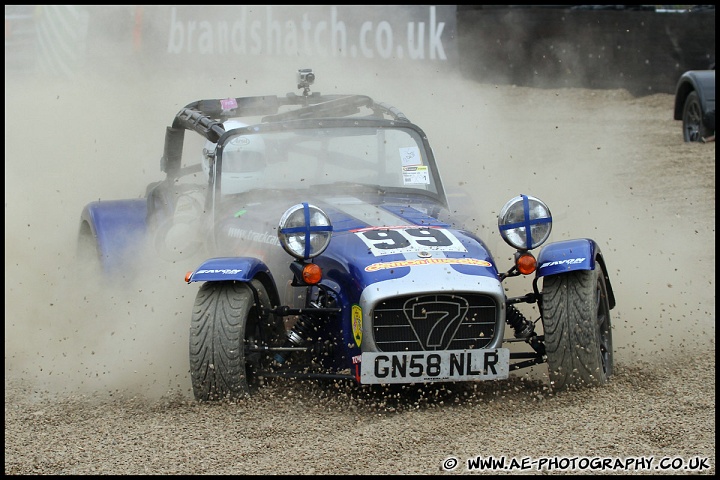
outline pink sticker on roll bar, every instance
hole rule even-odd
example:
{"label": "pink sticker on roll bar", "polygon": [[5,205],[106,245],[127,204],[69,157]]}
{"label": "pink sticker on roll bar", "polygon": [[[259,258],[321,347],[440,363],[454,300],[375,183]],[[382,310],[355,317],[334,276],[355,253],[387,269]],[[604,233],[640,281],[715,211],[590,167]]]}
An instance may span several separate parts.
{"label": "pink sticker on roll bar", "polygon": [[229,98],[220,100],[222,110],[231,110],[237,108],[238,106],[237,102],[235,98]]}

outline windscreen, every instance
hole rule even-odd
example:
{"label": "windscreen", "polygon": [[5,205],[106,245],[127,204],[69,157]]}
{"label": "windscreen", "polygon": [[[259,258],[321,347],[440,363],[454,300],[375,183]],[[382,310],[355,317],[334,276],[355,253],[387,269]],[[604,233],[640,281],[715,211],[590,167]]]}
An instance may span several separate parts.
{"label": "windscreen", "polygon": [[357,184],[377,186],[384,188],[402,188],[438,194],[437,182],[426,151],[418,132],[410,128],[367,127],[363,126],[335,126],[329,127],[271,131],[231,136],[225,143],[220,164],[221,195],[236,194],[255,189],[300,190],[316,187],[329,188],[334,184],[340,189]]}

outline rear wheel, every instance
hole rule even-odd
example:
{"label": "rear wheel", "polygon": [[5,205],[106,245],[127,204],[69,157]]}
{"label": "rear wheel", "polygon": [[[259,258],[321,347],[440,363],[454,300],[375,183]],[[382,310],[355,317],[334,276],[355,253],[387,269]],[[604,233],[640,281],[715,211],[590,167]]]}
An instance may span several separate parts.
{"label": "rear wheel", "polygon": [[558,389],[565,389],[569,387],[604,385],[613,373],[613,354],[610,309],[605,277],[600,264],[596,263],[596,270],[584,271],[576,271],[545,277],[543,283],[543,295],[542,300],[545,344],[551,387]]}
{"label": "rear wheel", "polygon": [[171,190],[161,182],[148,186],[148,224],[152,232],[155,251],[161,258],[171,262],[191,257],[202,248],[202,225],[204,194],[200,187],[193,185],[174,185]]}
{"label": "rear wheel", "polygon": [[[191,380],[195,398],[200,401],[208,401],[244,397],[253,393],[259,384],[259,374],[267,365],[268,356],[252,350],[253,347],[277,344],[284,329],[282,319],[270,314],[262,315],[260,305],[270,309],[270,301],[266,290],[259,281],[253,280],[250,285],[238,282],[208,282],[202,285],[197,294],[192,314],[189,343]],[[251,285],[257,291],[260,304],[256,304]]]}
{"label": "rear wheel", "polygon": [[700,101],[697,92],[693,90],[687,97],[684,104],[682,120],[683,124],[683,137],[685,142],[699,142],[702,138],[712,134],[707,132],[703,122],[703,113]]}
{"label": "rear wheel", "polygon": [[80,271],[94,277],[102,273],[102,267],[101,256],[99,252],[98,243],[88,223],[84,220],[81,224],[78,235],[78,240],[76,252],[76,259]]}

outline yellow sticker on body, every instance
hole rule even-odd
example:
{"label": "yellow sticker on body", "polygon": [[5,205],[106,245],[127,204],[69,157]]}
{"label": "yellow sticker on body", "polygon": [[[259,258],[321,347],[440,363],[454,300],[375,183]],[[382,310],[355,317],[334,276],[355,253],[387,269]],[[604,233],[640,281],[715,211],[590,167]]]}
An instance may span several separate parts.
{"label": "yellow sticker on body", "polygon": [[362,311],[360,305],[352,305],[351,314],[351,319],[353,335],[356,344],[359,348],[361,346],[362,338]]}

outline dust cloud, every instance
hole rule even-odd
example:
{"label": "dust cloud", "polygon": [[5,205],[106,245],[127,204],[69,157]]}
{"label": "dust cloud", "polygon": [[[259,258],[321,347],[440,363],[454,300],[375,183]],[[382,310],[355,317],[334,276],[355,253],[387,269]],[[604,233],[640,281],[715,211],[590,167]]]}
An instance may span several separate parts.
{"label": "dust cloud", "polygon": [[[624,90],[540,89],[482,83],[431,67],[400,67],[364,62],[351,69],[321,61],[265,61],[258,67],[238,64],[226,75],[182,75],[149,68],[121,73],[91,65],[73,79],[5,73],[5,379],[33,385],[38,394],[137,392],[154,398],[175,391],[190,396],[187,343],[190,313],[197,286],[184,284],[184,273],[197,265],[189,262],[164,263],[138,252],[139,276],[113,279],[90,278],[74,257],[80,216],[83,206],[94,200],[142,198],[147,184],[162,178],[159,166],[166,127],[181,107],[197,99],[295,92],[295,70],[313,67],[317,76],[313,90],[325,93],[359,93],[393,104],[427,132],[457,214],[486,239],[502,269],[510,267],[511,249],[502,242],[496,228],[496,215],[505,201],[521,193],[537,196],[549,204],[555,220],[551,240],[587,237],[596,240],[605,254],[617,303],[613,316],[616,363],[680,359],[686,351],[715,346],[715,182],[714,145],[683,144],[679,124],[672,120],[672,95],[662,94],[636,98]],[[510,295],[529,292],[530,282],[510,278],[507,288]]]}
{"label": "dust cloud", "polygon": [[[684,144],[679,123],[672,119],[673,96],[664,93],[635,98],[625,90],[543,89],[485,83],[434,68],[366,62],[347,66],[318,61],[274,59],[229,65],[227,74],[170,71],[147,64],[138,69],[112,61],[90,64],[72,79],[5,72],[5,474],[368,474],[436,473],[447,458],[464,459],[479,455],[512,458],[549,456],[631,458],[702,458],[711,465],[701,473],[715,474],[715,144]],[[183,282],[185,272],[197,267],[197,259],[160,260],[147,252],[137,252],[137,270],[111,279],[95,277],[74,257],[81,211],[89,201],[142,198],[147,184],[159,180],[165,128],[180,108],[196,99],[295,92],[295,70],[313,67],[317,76],[313,90],[325,93],[359,93],[394,105],[426,131],[439,163],[452,208],[489,245],[501,269],[510,268],[512,252],[497,232],[497,214],[505,201],[521,193],[537,196],[548,204],[555,220],[550,241],[587,237],[596,240],[605,255],[617,305],[612,314],[616,372],[607,386],[589,391],[550,393],[545,385],[546,366],[512,374],[510,380],[463,387],[449,385],[427,395],[419,389],[377,398],[322,384],[295,382],[271,384],[247,401],[203,404],[193,401],[189,376],[188,339],[191,310],[198,285]],[[511,278],[505,283],[509,296],[531,291],[530,279]]]}

